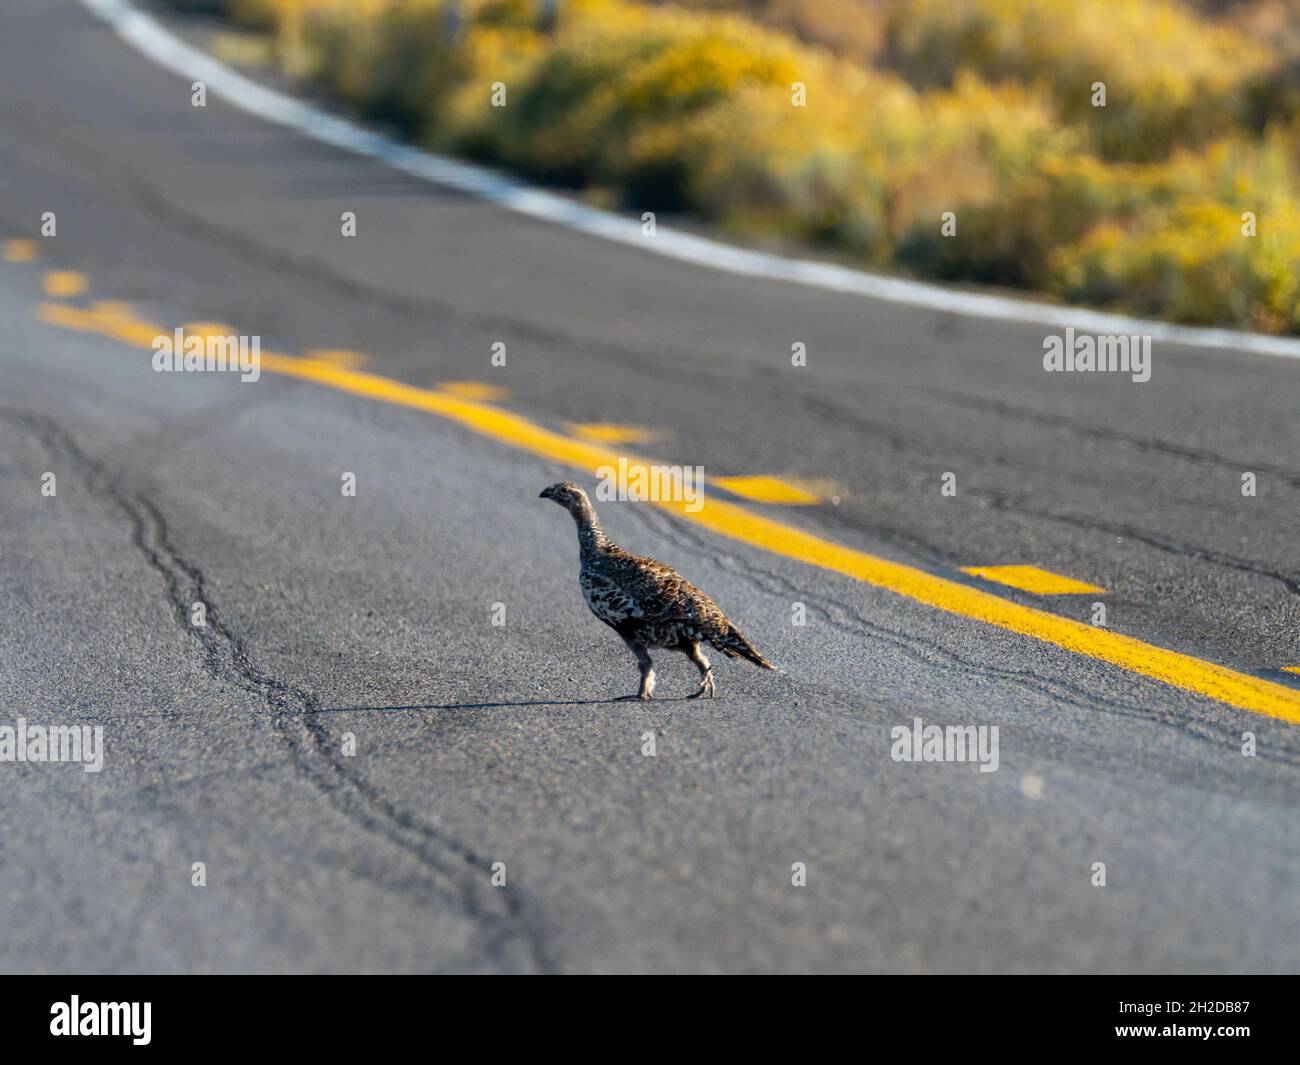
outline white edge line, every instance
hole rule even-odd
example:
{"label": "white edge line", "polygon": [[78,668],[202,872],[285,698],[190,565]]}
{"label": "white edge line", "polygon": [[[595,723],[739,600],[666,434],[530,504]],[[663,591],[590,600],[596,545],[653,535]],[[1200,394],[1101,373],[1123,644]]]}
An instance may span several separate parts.
{"label": "white edge line", "polygon": [[1154,339],[1194,347],[1228,349],[1300,359],[1300,339],[1253,334],[1234,330],[1181,326],[1122,315],[948,289],[922,282],[880,276],[837,265],[753,251],[687,233],[660,228],[652,238],[642,234],[640,221],[572,201],[491,170],[407,146],[257,83],[176,37],[127,0],[80,0],[86,8],[105,21],[125,41],[162,67],[190,79],[203,81],[209,90],[240,110],[338,148],[381,161],[397,171],[485,199],[513,211],[603,239],[689,263],[739,275],[788,282],[926,309],[981,318],[1075,328],[1081,332],[1149,335]]}

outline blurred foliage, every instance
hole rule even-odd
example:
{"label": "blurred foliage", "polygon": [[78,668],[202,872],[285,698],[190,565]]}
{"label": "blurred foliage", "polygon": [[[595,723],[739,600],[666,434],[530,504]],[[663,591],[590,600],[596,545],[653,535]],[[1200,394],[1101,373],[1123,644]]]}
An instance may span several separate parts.
{"label": "blurred foliage", "polygon": [[1293,207],[1272,214],[1253,241],[1240,237],[1241,215],[1233,209],[1211,200],[1185,200],[1159,221],[1125,228],[1107,223],[1094,228],[1080,241],[1053,254],[1051,263],[1053,288],[1072,299],[1099,303],[1118,302],[1137,311],[1203,325],[1247,325],[1269,332],[1300,332],[1300,292],[1297,288],[1297,269],[1300,265],[1300,214]]}
{"label": "blurred foliage", "polygon": [[[871,263],[899,265],[922,275],[1035,288],[1065,298],[1192,322],[1300,333],[1300,201],[1295,190],[1300,107],[1295,106],[1300,31],[1282,32],[1298,0],[1180,3],[1169,0],[710,0],[640,5],[618,0],[561,0],[557,12],[534,0],[229,0],[229,12],[246,25],[270,28],[285,66],[320,83],[357,110],[429,146],[503,164],[543,181],[613,196],[632,208],[690,212],[756,243],[803,241]],[[957,237],[940,236],[940,215],[957,213]],[[492,85],[505,83],[509,106],[491,107]],[[1092,106],[1092,84],[1106,82],[1106,108]],[[1257,215],[1258,236],[1242,235],[1244,211]],[[807,106],[792,106],[792,84],[806,85]]]}
{"label": "blurred foliage", "polygon": [[[888,29],[887,58],[917,84],[947,84],[960,70],[972,70],[991,80],[1015,79],[1033,85],[1054,102],[1061,119],[1086,127],[1092,147],[1108,157],[1131,159],[1159,158],[1175,146],[1190,146],[1230,131],[1249,117],[1253,88],[1274,62],[1271,50],[1229,27],[1201,20],[1189,7],[1169,0],[914,0],[892,13]],[[1093,106],[1093,84],[1106,85],[1106,107]]]}

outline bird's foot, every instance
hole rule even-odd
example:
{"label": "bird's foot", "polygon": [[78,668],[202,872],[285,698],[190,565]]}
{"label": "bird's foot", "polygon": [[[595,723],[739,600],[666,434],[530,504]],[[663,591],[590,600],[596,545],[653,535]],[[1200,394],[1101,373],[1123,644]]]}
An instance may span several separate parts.
{"label": "bird's foot", "polygon": [[614,698],[614,702],[632,701],[650,701],[651,695],[647,693],[643,694],[639,693],[634,693]]}
{"label": "bird's foot", "polygon": [[706,696],[711,699],[716,697],[716,687],[712,672],[710,671],[704,677],[698,690],[686,697],[692,699],[698,698]]}

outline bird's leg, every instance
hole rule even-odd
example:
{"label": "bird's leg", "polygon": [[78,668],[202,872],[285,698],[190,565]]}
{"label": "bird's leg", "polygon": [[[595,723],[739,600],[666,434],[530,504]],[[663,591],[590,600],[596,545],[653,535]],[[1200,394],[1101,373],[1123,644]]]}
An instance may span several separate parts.
{"label": "bird's leg", "polygon": [[700,643],[696,642],[690,645],[688,655],[700,671],[701,675],[701,683],[699,689],[687,698],[696,698],[706,695],[710,698],[716,697],[716,687],[710,662],[703,652]]}
{"label": "bird's leg", "polygon": [[617,701],[638,700],[651,700],[655,682],[655,677],[651,658],[647,650],[643,645],[630,641],[625,641],[636,657],[640,671],[640,689],[637,694],[622,697]]}

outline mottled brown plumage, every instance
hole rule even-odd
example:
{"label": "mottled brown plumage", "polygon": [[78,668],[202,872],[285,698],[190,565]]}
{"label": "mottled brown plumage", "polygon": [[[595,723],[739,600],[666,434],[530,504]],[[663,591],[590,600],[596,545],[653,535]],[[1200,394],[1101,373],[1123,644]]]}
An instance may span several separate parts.
{"label": "mottled brown plumage", "polygon": [[654,671],[648,648],[661,647],[686,653],[701,672],[701,686],[691,697],[717,694],[712,669],[700,646],[706,641],[729,657],[742,658],[769,670],[774,668],[710,598],[669,567],[653,559],[633,555],[616,546],[605,533],[585,490],[571,482],[560,482],[541,491],[540,498],[551,499],[567,509],[576,521],[580,550],[580,585],[585,601],[596,616],[618,632],[637,659],[641,675],[640,692],[623,698],[650,699],[654,686]]}

